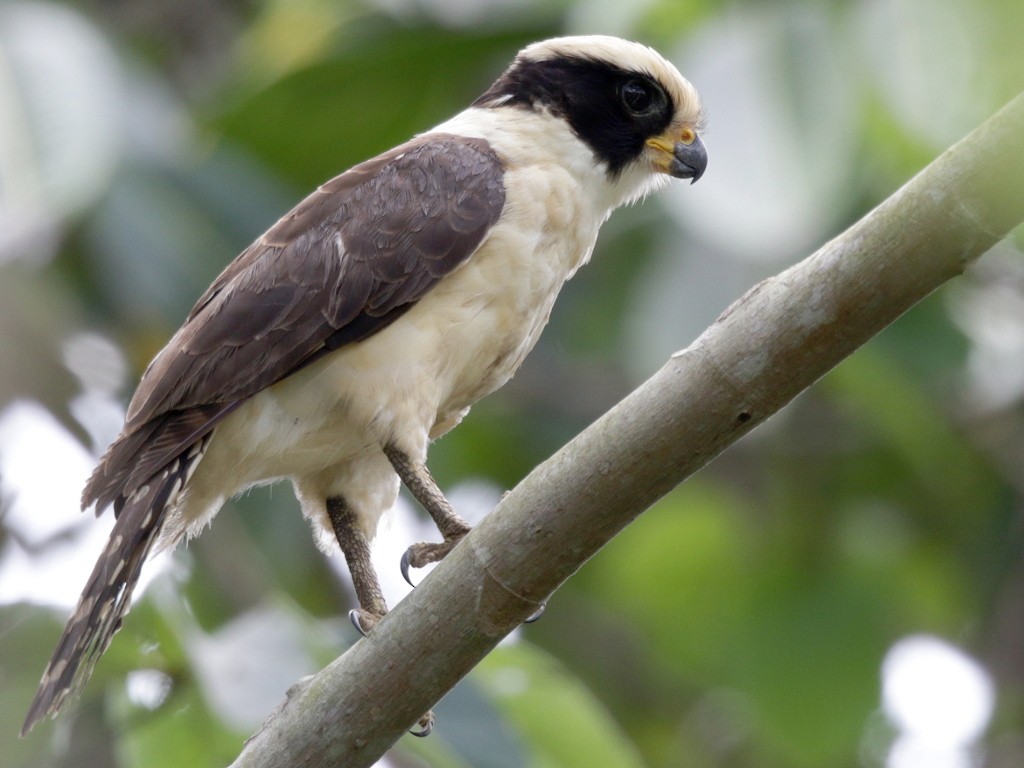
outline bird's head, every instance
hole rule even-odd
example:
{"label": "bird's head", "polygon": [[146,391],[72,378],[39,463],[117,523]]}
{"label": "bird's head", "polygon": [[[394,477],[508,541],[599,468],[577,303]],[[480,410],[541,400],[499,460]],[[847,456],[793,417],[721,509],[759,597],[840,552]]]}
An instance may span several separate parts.
{"label": "bird's head", "polygon": [[524,48],[491,88],[473,104],[478,107],[516,107],[544,111],[564,119],[578,138],[589,147],[612,181],[624,176],[647,177],[644,192],[654,179],[681,178],[696,182],[705,171],[708,156],[700,135],[703,123],[702,105],[695,89],[669,61],[647,46],[607,36],[581,36],[550,39]]}

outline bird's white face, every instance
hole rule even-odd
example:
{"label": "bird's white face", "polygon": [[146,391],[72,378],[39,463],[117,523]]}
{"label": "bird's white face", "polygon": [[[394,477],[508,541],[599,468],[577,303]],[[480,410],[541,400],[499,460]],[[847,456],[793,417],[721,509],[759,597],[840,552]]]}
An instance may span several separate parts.
{"label": "bird's white face", "polygon": [[[607,36],[583,36],[551,39],[525,48],[506,75],[519,74],[520,81],[514,87],[533,88],[532,103],[562,113],[578,134],[608,166],[612,176],[653,174],[696,181],[703,173],[708,159],[700,135],[703,127],[703,109],[697,91],[670,62],[649,47]],[[538,76],[539,85],[522,74],[531,70],[547,74]]]}

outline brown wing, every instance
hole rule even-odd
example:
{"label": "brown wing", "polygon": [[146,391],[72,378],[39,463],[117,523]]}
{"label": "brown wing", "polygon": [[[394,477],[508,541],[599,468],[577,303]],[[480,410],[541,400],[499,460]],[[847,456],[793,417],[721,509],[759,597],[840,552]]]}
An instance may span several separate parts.
{"label": "brown wing", "polygon": [[126,497],[203,436],[244,399],[278,381],[330,350],[369,336],[396,319],[443,277],[472,256],[500,215],[505,200],[502,163],[485,140],[433,133],[412,141],[360,165],[324,184],[234,260],[198,301],[182,327],[148,367],[131,402],[123,432],[108,451],[83,492],[83,507],[97,501],[97,512],[111,502],[118,510]]}

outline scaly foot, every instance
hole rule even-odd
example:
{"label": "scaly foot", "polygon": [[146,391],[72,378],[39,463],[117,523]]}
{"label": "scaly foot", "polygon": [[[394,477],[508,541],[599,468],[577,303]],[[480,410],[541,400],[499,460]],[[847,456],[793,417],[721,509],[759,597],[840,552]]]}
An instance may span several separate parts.
{"label": "scaly foot", "polygon": [[465,535],[464,533],[457,537],[436,543],[424,542],[410,546],[402,556],[400,563],[400,570],[406,581],[412,586],[416,586],[410,578],[409,568],[420,568],[428,564],[438,562],[444,558]]}

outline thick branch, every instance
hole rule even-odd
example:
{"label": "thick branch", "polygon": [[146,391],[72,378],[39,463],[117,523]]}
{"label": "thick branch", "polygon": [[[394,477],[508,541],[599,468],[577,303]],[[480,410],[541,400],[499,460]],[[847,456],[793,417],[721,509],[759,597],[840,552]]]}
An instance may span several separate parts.
{"label": "thick branch", "polygon": [[903,312],[966,267],[1024,218],[1024,93],[851,228],[799,264],[762,283],[737,302],[685,351],[676,354],[657,374],[531,474],[419,586],[362,640],[319,674],[295,686],[280,709],[248,743],[235,767],[370,766],[430,707],[591,556],[648,506],[802,391]]}

